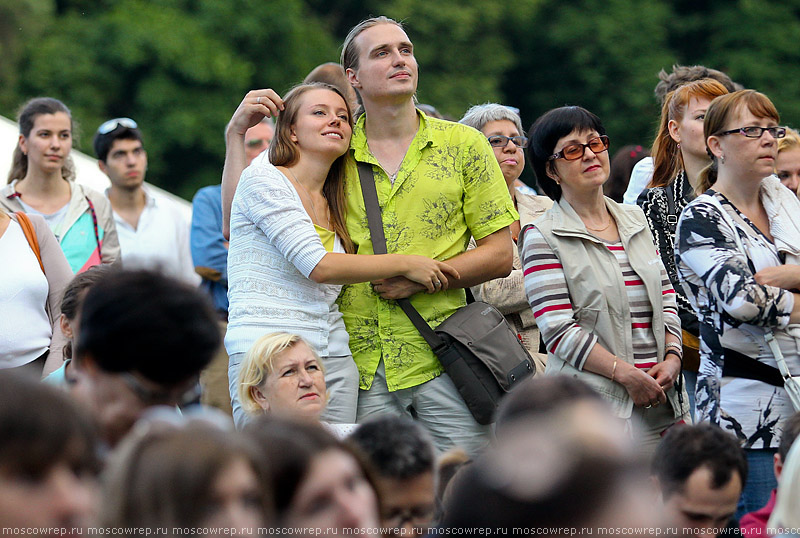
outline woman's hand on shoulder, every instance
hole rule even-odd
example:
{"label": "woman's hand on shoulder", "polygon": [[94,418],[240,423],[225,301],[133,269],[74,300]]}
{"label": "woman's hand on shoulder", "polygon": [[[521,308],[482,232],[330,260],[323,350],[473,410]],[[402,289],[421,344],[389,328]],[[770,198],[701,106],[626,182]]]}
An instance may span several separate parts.
{"label": "woman's hand on shoulder", "polygon": [[649,406],[658,403],[666,403],[666,395],[664,390],[655,378],[643,371],[628,363],[620,362],[624,367],[618,369],[616,377],[616,381],[624,386],[636,406]]}
{"label": "woman's hand on shoulder", "polygon": [[800,289],[800,266],[792,264],[764,268],[758,272],[753,276],[758,284],[772,286],[788,290]]}

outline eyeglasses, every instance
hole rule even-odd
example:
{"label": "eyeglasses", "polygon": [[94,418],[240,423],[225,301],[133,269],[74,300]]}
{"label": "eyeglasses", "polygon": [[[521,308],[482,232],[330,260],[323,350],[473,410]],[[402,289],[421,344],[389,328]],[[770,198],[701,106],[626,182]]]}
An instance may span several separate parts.
{"label": "eyeglasses", "polygon": [[526,148],[528,145],[528,138],[523,136],[517,136],[511,137],[500,135],[494,135],[487,138],[491,146],[500,148],[505,147],[508,143],[508,141],[512,141],[517,147],[522,148]]}
{"label": "eyeglasses", "polygon": [[731,134],[739,133],[748,138],[752,138],[756,139],[761,137],[765,131],[769,132],[772,137],[776,139],[784,138],[786,134],[786,127],[769,127],[748,126],[717,133],[716,137]]}
{"label": "eyeglasses", "polygon": [[601,135],[590,140],[585,144],[576,143],[565,146],[562,150],[548,157],[548,162],[559,158],[563,158],[568,161],[576,160],[582,158],[585,153],[585,148],[589,148],[595,154],[601,153],[607,150],[609,146],[609,137],[605,135]]}
{"label": "eyeglasses", "polygon": [[198,379],[193,379],[179,387],[169,389],[163,388],[151,388],[147,386],[135,375],[129,372],[121,372],[119,375],[124,382],[136,395],[144,404],[149,406],[156,405],[172,405],[185,406],[194,403],[199,400],[200,394],[200,387]]}
{"label": "eyeglasses", "polygon": [[129,118],[116,118],[107,121],[100,125],[97,130],[97,134],[104,135],[114,131],[119,127],[123,127],[127,128],[134,129],[138,128],[138,124],[133,120]]}

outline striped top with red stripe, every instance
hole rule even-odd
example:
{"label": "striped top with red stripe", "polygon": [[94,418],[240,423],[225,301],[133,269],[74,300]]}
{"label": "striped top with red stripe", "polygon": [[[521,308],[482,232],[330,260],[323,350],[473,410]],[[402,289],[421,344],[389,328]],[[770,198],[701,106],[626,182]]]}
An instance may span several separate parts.
{"label": "striped top with red stripe", "polygon": [[[586,359],[597,340],[596,336],[580,327],[576,321],[561,263],[536,227],[526,229],[522,257],[526,293],[548,351],[560,357],[578,369],[582,369]],[[646,371],[657,363],[657,346],[652,326],[652,307],[643,282],[630,265],[628,257],[621,242],[606,243],[606,247],[615,256],[625,284],[631,315],[631,340],[633,344],[633,364]],[[670,332],[680,336],[680,323],[674,301],[667,301],[664,307],[665,328]],[[662,294],[675,294],[663,265],[661,271]]]}

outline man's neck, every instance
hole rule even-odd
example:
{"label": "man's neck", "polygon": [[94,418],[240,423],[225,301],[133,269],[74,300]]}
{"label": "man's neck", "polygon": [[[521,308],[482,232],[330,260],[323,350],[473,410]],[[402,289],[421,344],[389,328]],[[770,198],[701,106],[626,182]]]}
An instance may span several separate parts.
{"label": "man's neck", "polygon": [[146,204],[146,195],[142,186],[132,189],[122,189],[113,186],[109,188],[108,197],[113,209],[116,213],[133,227],[137,227],[139,218]]}
{"label": "man's neck", "polygon": [[409,98],[397,103],[390,104],[365,101],[364,106],[366,114],[365,128],[368,140],[378,142],[390,140],[401,140],[412,139],[418,130],[418,117],[413,100]]}

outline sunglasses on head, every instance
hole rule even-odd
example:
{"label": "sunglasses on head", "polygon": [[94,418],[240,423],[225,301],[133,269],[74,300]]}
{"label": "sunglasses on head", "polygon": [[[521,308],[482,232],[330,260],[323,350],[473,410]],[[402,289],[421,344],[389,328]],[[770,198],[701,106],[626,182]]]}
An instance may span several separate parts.
{"label": "sunglasses on head", "polygon": [[107,121],[100,125],[97,130],[98,134],[104,135],[114,131],[115,130],[120,127],[134,129],[138,128],[138,124],[132,119],[128,118],[116,118]]}

